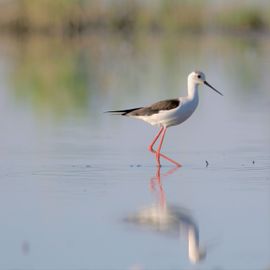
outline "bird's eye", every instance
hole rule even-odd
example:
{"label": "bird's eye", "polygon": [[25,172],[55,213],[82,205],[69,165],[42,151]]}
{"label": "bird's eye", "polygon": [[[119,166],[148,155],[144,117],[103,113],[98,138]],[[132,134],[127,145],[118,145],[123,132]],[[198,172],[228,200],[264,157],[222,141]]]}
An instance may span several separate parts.
{"label": "bird's eye", "polygon": [[201,77],[201,75],[196,76],[200,79]]}

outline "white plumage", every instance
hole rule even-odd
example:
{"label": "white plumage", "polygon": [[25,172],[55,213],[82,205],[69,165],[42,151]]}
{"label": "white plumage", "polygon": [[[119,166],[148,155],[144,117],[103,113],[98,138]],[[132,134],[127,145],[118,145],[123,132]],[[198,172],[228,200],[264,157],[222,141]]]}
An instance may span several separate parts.
{"label": "white plumage", "polygon": [[[198,91],[199,85],[206,85],[221,95],[223,95],[206,81],[204,73],[199,71],[195,71],[190,73],[188,77],[188,95],[185,97],[180,97],[176,99],[172,99],[160,101],[149,106],[130,109],[125,110],[109,111],[111,113],[119,114],[138,119],[142,120],[152,125],[157,125],[161,127],[161,128],[157,135],[149,146],[149,150],[153,153],[155,153],[158,166],[160,166],[160,157],[164,158],[178,166],[182,166],[180,164],[164,155],[160,153],[160,151],[166,131],[168,127],[178,125],[182,123],[188,119],[193,113],[196,109],[198,105],[199,101],[199,96]],[[153,146],[162,133],[160,144],[159,144],[157,151],[153,149]]]}

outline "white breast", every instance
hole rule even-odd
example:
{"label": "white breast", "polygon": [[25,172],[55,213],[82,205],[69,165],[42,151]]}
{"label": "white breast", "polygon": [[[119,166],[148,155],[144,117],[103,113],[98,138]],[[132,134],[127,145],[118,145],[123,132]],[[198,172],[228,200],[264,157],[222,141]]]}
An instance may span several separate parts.
{"label": "white breast", "polygon": [[198,99],[195,99],[181,98],[181,105],[178,107],[174,109],[170,110],[159,111],[159,113],[151,115],[152,116],[137,116],[135,117],[143,120],[151,124],[152,125],[161,125],[167,127],[176,125],[180,124],[189,118],[195,110],[198,104]]}

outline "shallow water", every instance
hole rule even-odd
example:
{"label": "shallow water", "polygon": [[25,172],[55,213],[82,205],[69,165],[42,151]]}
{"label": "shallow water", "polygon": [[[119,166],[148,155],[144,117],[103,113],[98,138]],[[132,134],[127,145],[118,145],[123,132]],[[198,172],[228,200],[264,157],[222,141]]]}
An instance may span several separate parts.
{"label": "shallow water", "polygon": [[[0,212],[0,255],[0,269],[251,269],[269,269],[270,265],[270,122],[268,74],[270,59],[270,37],[188,36],[184,37],[150,36],[126,37],[107,34],[71,40],[37,38],[22,39],[2,38],[0,42]],[[223,98],[204,87],[200,91],[200,104],[194,115],[183,125],[169,129],[165,139],[163,151],[182,164],[181,168],[172,171],[173,166],[164,161],[159,175],[152,155],[146,149],[157,130],[140,121],[103,114],[106,110],[138,106],[170,97],[186,94],[186,76],[192,69],[201,69],[207,74],[207,80],[223,93]],[[198,249],[206,251],[206,257],[197,261],[195,267],[188,250],[191,228],[196,228]]]}

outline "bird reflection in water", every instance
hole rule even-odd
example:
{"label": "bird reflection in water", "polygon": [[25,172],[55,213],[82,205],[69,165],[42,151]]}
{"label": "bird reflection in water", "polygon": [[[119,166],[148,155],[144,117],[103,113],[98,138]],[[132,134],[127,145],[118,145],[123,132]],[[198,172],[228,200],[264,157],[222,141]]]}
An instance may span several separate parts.
{"label": "bird reflection in water", "polygon": [[180,168],[179,167],[175,167],[164,174],[161,174],[160,167],[157,167],[156,175],[150,179],[150,187],[151,191],[156,193],[158,197],[157,203],[151,206],[145,208],[141,210],[136,213],[129,216],[126,219],[127,222],[138,225],[143,227],[147,227],[156,231],[166,234],[174,235],[178,235],[182,234],[186,235],[188,243],[188,255],[190,262],[197,263],[205,259],[206,255],[206,248],[201,248],[199,241],[199,229],[190,212],[190,211],[184,208],[173,205],[168,205],[166,200],[166,196],[162,185],[161,178],[170,175]]}

